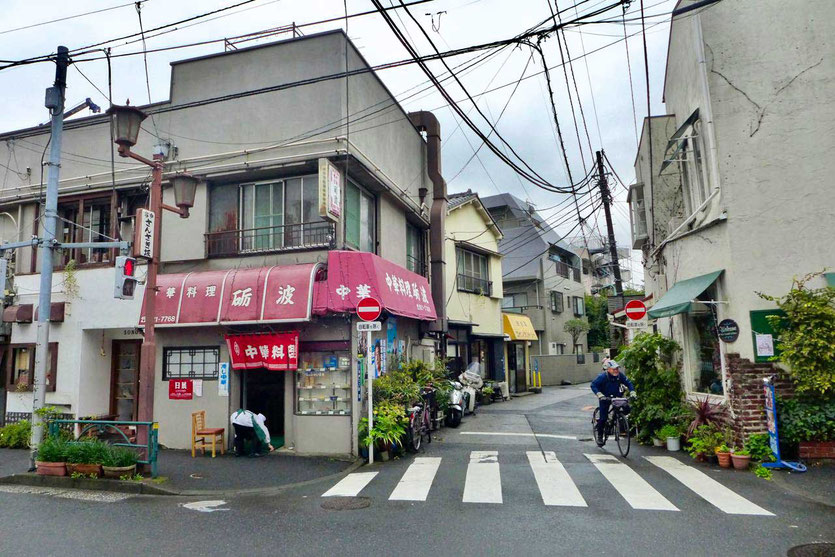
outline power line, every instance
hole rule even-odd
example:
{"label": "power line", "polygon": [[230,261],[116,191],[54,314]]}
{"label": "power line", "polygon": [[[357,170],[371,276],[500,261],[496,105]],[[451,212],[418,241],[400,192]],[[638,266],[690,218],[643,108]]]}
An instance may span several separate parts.
{"label": "power line", "polygon": [[[624,19],[623,25],[624,42],[626,51],[626,55],[630,92],[630,97],[632,105],[633,121],[633,127],[634,129],[636,146],[638,145],[639,139],[637,125],[637,115],[634,90],[630,56],[628,45],[626,23]],[[624,18],[626,14],[627,8],[624,4]]]}
{"label": "power line", "polygon": [[[590,75],[590,71],[587,58],[583,56],[583,61],[585,66],[587,79],[589,87],[589,91],[591,98],[593,111],[598,137],[598,143],[603,147],[602,137],[594,93],[594,89],[592,83]],[[585,48],[583,36],[582,27],[578,27],[579,36],[581,45],[582,52],[585,53]],[[570,55],[568,52],[568,45],[565,33],[565,28],[563,28],[563,39],[566,44],[566,52],[570,60]],[[587,137],[590,140],[587,127],[585,129]],[[574,75],[573,64],[571,65],[572,71],[572,78]],[[582,104],[580,104],[581,114],[583,114]],[[585,121],[585,117],[583,116],[584,127],[586,126]],[[580,103],[579,96],[578,92],[578,103]],[[575,89],[576,87],[576,80],[575,82]]]}
{"label": "power line", "polygon": [[0,35],[6,34],[18,31],[58,22],[65,21],[89,15],[110,11],[146,2],[149,0],[140,0],[137,2],[130,2],[111,7],[86,12],[74,15],[41,22],[15,28],[8,29],[0,31]]}

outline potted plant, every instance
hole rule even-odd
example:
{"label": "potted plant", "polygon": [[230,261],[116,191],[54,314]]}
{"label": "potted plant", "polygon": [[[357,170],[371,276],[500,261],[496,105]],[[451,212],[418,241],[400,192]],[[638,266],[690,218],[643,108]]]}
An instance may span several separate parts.
{"label": "potted plant", "polygon": [[137,456],[135,452],[129,449],[122,447],[110,447],[105,455],[102,464],[103,473],[105,478],[118,479],[124,476],[133,476],[136,470]]}
{"label": "potted plant", "polygon": [[488,405],[492,403],[493,396],[494,392],[494,388],[491,386],[484,386],[482,389],[481,404]]}
{"label": "potted plant", "polygon": [[751,456],[750,458],[749,452],[745,449],[735,449],[731,454],[734,469],[741,470],[747,470],[749,466]]}
{"label": "potted plant", "polygon": [[724,441],[724,434],[713,425],[702,425],[697,427],[691,436],[688,440],[688,453],[694,458],[700,461],[716,460],[716,450]]}
{"label": "potted plant", "polygon": [[85,476],[92,476],[101,477],[102,473],[101,463],[105,460],[109,445],[96,439],[69,444],[67,455],[68,470],[70,474],[75,473],[81,474]]}
{"label": "potted plant", "polygon": [[668,451],[680,451],[680,429],[675,425],[671,424],[667,424],[660,429],[657,434],[660,439],[666,440],[666,444]]}
{"label": "potted plant", "polygon": [[67,476],[66,456],[68,447],[67,443],[57,438],[48,437],[38,446],[38,460],[36,460],[36,473],[39,475],[62,476]]}
{"label": "potted plant", "polygon": [[719,466],[723,468],[731,468],[731,450],[727,444],[723,443],[714,451],[718,460]]}

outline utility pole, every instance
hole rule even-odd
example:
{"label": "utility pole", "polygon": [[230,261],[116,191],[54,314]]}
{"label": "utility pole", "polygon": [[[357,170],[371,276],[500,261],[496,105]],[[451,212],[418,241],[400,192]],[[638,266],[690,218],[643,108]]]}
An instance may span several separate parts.
{"label": "utility pole", "polygon": [[602,199],[604,209],[608,235],[608,240],[611,263],[613,269],[615,280],[616,295],[620,298],[621,306],[623,305],[623,289],[617,248],[610,208],[612,200],[603,164],[603,156],[602,151],[597,151],[596,156],[598,171],[598,184]]}
{"label": "utility pole", "polygon": [[51,112],[51,133],[49,158],[47,164],[47,185],[44,214],[41,221],[43,229],[41,259],[41,269],[35,356],[35,371],[33,385],[33,404],[31,437],[30,470],[34,470],[38,447],[43,438],[42,420],[37,412],[45,406],[45,400],[47,368],[51,360],[49,352],[49,327],[55,234],[57,227],[57,208],[65,96],[67,67],[69,63],[68,49],[64,46],[59,46],[57,51],[56,66],[56,75],[54,85],[46,90],[45,105]]}

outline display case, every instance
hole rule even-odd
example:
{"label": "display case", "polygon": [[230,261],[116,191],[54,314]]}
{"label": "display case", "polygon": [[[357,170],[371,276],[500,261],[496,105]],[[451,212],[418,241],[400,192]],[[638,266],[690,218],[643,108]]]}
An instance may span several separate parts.
{"label": "display case", "polygon": [[346,351],[330,351],[324,352],[300,352],[299,366],[296,372],[296,415],[351,415],[351,395],[352,379],[350,353]]}

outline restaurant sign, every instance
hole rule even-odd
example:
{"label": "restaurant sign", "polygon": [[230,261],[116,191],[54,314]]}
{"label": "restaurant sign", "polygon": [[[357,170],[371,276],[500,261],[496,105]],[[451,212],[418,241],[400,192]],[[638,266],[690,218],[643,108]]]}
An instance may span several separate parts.
{"label": "restaurant sign", "polygon": [[135,219],[134,250],[134,256],[151,260],[154,256],[155,214],[147,209],[141,208],[137,210]]}
{"label": "restaurant sign", "polygon": [[278,333],[230,335],[225,335],[233,370],[241,370],[263,368],[274,371],[294,370],[298,369],[298,358],[299,336],[297,331]]}
{"label": "restaurant sign", "polygon": [[336,222],[341,215],[342,193],[342,180],[340,171],[327,159],[323,158],[319,160],[318,179],[319,177],[319,208],[320,216]]}
{"label": "restaurant sign", "polygon": [[193,400],[193,380],[189,379],[171,379],[169,382],[169,400]]}

